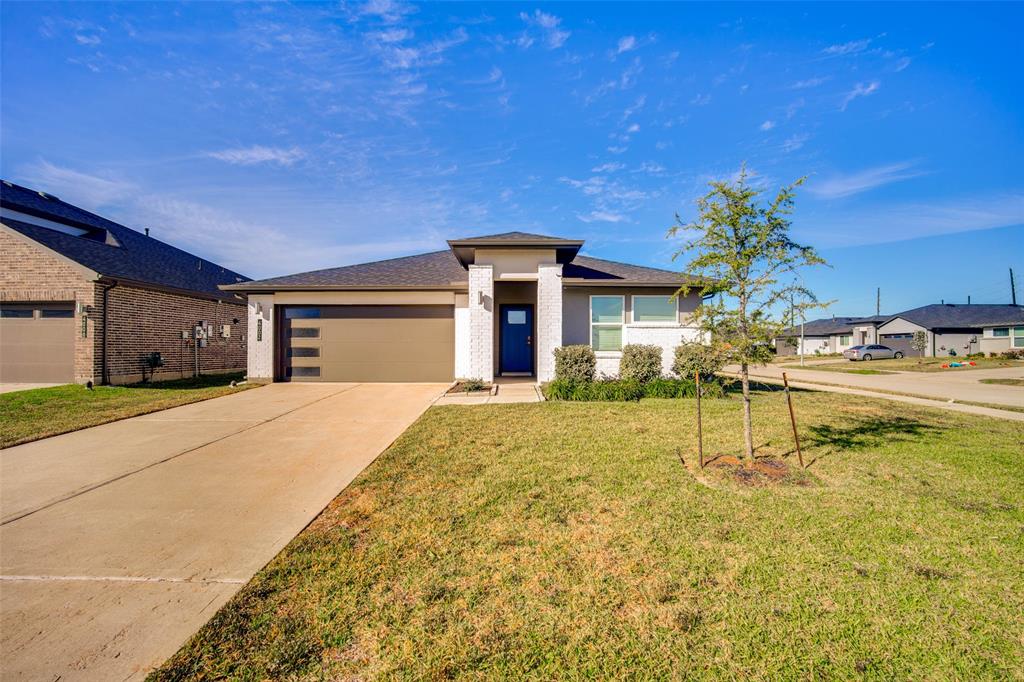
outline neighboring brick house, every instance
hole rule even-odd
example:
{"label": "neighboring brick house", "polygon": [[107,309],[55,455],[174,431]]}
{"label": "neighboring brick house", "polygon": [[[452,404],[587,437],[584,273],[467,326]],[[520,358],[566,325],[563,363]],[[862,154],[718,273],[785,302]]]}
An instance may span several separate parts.
{"label": "neighboring brick house", "polygon": [[[0,382],[58,382],[131,383],[153,376],[156,380],[191,376],[204,373],[243,369],[246,363],[246,310],[243,297],[219,289],[219,285],[245,282],[246,277],[139,232],[69,204],[53,196],[4,181],[0,187]],[[151,371],[145,359],[158,352],[164,365]],[[200,322],[205,323],[197,351],[195,328]]]}
{"label": "neighboring brick house", "polygon": [[705,338],[691,316],[702,301],[697,287],[680,297],[672,297],[683,285],[697,282],[681,273],[578,255],[584,241],[516,232],[450,241],[448,250],[225,286],[225,290],[249,294],[249,379],[259,381],[450,381],[458,377],[490,381],[497,375],[531,376],[541,382],[554,378],[554,348],[571,344],[590,344],[596,352],[598,373],[617,375],[624,344],[651,344],[661,347],[664,373],[670,373],[675,346]]}

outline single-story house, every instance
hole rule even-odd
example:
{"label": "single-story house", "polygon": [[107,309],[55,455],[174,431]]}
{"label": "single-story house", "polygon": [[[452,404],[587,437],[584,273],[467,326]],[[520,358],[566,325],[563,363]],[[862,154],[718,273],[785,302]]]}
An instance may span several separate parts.
{"label": "single-story house", "polygon": [[879,327],[879,343],[904,351],[909,356],[918,354],[909,348],[915,332],[924,331],[927,336],[926,356],[965,355],[978,352],[987,353],[1024,348],[1024,306],[996,304],[951,304],[941,303],[924,306],[896,314]]}
{"label": "single-story house", "polygon": [[[50,194],[3,181],[0,185],[0,382],[61,383],[131,383],[146,378],[175,378],[245,368],[247,319],[244,296],[219,289],[219,285],[244,282],[249,278],[147,235],[72,205]],[[153,353],[159,353],[162,366],[154,366]]]}
{"label": "single-story house", "polygon": [[624,343],[656,344],[662,348],[664,370],[670,371],[675,346],[704,338],[690,317],[702,301],[696,289],[675,299],[671,296],[683,285],[697,281],[672,271],[578,255],[584,241],[517,232],[450,240],[442,251],[222,286],[226,292],[247,294],[249,322],[248,377],[255,381],[451,381],[457,378],[492,380],[496,376],[533,376],[540,383],[554,378],[554,348],[571,344],[590,344],[596,352],[599,374],[616,375]]}
{"label": "single-story house", "polygon": [[813,320],[784,330],[776,340],[776,355],[799,355],[802,337],[804,355],[811,355],[839,353],[852,346],[875,343],[877,327],[890,318],[883,316],[871,317],[836,317]]}

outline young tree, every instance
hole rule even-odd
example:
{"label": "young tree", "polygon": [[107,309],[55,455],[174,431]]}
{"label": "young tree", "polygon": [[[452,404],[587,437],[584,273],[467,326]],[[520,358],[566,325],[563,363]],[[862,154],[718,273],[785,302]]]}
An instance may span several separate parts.
{"label": "young tree", "polygon": [[[912,349],[918,352],[919,357],[923,358],[925,352],[928,344],[926,331],[915,331],[910,344]],[[920,364],[921,360],[919,359],[918,363]]]}
{"label": "young tree", "polygon": [[698,216],[692,223],[684,223],[678,215],[668,237],[681,237],[683,242],[674,257],[687,257],[686,272],[698,277],[697,282],[679,288],[680,296],[697,289],[703,295],[721,293],[716,302],[700,306],[696,313],[698,323],[716,342],[727,347],[730,360],[739,364],[743,398],[743,422],[747,463],[753,463],[753,445],[749,377],[750,364],[765,364],[771,357],[771,342],[785,326],[785,320],[774,319],[771,311],[783,302],[801,314],[808,308],[820,306],[814,294],[796,280],[798,268],[826,263],[812,248],[794,243],[789,233],[796,189],[803,179],[780,189],[773,200],[766,204],[760,198],[761,191],[750,187],[745,166],[735,181],[712,181],[708,192],[697,201]]}

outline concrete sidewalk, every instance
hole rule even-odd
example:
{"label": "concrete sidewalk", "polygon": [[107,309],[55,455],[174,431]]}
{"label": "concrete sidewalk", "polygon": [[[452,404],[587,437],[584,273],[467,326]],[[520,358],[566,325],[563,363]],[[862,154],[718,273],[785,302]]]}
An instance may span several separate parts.
{"label": "concrete sidewalk", "polygon": [[168,657],[433,402],[446,386],[435,384],[277,384],[0,451],[0,489],[4,520],[0,526],[0,647],[3,651],[3,680],[137,680]]}

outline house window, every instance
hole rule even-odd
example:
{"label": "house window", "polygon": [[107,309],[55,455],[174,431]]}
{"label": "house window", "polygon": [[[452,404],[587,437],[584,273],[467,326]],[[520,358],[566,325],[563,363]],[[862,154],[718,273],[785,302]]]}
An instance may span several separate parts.
{"label": "house window", "polygon": [[4,307],[0,309],[0,317],[7,318],[30,318],[34,317],[34,309],[30,307],[26,308],[20,307]]}
{"label": "house window", "polygon": [[848,334],[846,335],[840,335],[839,340],[839,345],[850,345],[852,341],[852,335]]}
{"label": "house window", "polygon": [[1013,335],[1012,346],[1015,348],[1024,348],[1024,327],[1015,327],[1013,330]]}
{"label": "house window", "polygon": [[590,296],[591,320],[591,336],[592,348],[596,351],[620,351],[622,347],[622,332],[624,321],[624,296]]}
{"label": "house window", "polygon": [[1009,328],[993,328],[993,337],[1009,337]]}
{"label": "house window", "polygon": [[632,318],[634,322],[673,323],[678,321],[677,302],[669,296],[632,296],[633,307]]}
{"label": "house window", "polygon": [[285,319],[312,319],[321,317],[321,313],[320,308],[314,307],[287,307],[285,310]]}

